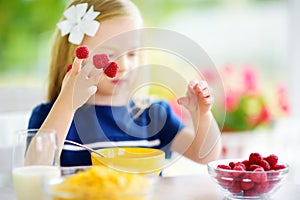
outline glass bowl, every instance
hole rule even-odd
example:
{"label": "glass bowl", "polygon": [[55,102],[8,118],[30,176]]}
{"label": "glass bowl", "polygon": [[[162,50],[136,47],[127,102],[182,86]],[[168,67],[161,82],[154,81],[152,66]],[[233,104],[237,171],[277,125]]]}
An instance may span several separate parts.
{"label": "glass bowl", "polygon": [[106,157],[102,157],[94,153],[91,154],[92,165],[104,165],[115,169],[121,171],[133,173],[145,174],[150,173],[159,174],[161,171],[165,163],[165,155],[164,151],[157,149],[152,148],[130,147],[118,147],[114,148],[105,148],[97,150],[97,151]]}
{"label": "glass bowl", "polygon": [[227,165],[231,162],[242,162],[244,159],[225,159],[223,160],[218,160],[208,163],[208,172],[214,181],[221,189],[225,196],[229,199],[268,199],[281,185],[283,181],[286,177],[288,173],[289,169],[289,165],[285,163],[279,163],[285,165],[284,169],[277,170],[261,171],[241,171],[237,170],[227,169],[218,168],[219,165]]}
{"label": "glass bowl", "polygon": [[44,180],[43,187],[45,195],[48,200],[119,200],[146,200],[150,199],[154,188],[154,184],[158,177],[153,175],[146,175],[125,173],[103,166],[81,166],[79,167],[65,167],[61,168],[61,176],[53,179]]}

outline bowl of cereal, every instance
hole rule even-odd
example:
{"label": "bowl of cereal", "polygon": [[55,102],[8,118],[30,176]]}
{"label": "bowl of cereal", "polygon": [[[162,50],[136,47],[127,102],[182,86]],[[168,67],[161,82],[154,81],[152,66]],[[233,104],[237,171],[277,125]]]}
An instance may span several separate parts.
{"label": "bowl of cereal", "polygon": [[43,186],[46,197],[50,200],[83,200],[81,199],[90,200],[144,200],[149,199],[152,193],[157,176],[127,173],[122,172],[103,166],[84,166],[82,167],[65,167],[61,168],[61,176],[59,177],[44,181]]}
{"label": "bowl of cereal", "polygon": [[164,151],[157,149],[151,148],[129,147],[118,147],[114,148],[105,148],[97,150],[100,153],[105,156],[103,157],[98,155],[92,152],[91,155],[92,165],[101,166],[107,166],[116,170],[125,172],[143,174],[153,173],[158,174],[160,173],[165,163],[165,155]]}
{"label": "bowl of cereal", "polygon": [[289,169],[289,165],[285,163],[278,162],[278,158],[276,155],[272,154],[266,157],[262,157],[259,153],[251,153],[248,159],[232,159],[218,160],[208,163],[208,173],[223,192],[225,196],[229,199],[269,199],[272,194],[281,186],[288,173]]}

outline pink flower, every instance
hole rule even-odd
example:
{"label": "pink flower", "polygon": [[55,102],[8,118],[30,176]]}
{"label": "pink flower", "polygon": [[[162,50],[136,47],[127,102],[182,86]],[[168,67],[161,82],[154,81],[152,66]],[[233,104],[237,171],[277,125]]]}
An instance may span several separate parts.
{"label": "pink flower", "polygon": [[225,107],[226,111],[231,112],[232,112],[237,109],[238,105],[239,97],[240,96],[238,92],[232,90],[228,90],[226,93],[225,98]]}
{"label": "pink flower", "polygon": [[224,65],[222,69],[222,73],[225,77],[229,75],[229,76],[233,75],[234,70],[232,65],[228,64],[227,64],[225,65]]}
{"label": "pink flower", "polygon": [[215,72],[209,69],[207,69],[202,72],[204,73],[202,73],[206,81],[210,83],[216,82],[217,77],[218,78],[215,73]]}
{"label": "pink flower", "polygon": [[242,73],[244,88],[247,93],[254,94],[258,92],[258,84],[257,86],[258,80],[258,74],[256,70],[253,67],[249,66],[245,66],[247,67],[243,68]]}
{"label": "pink flower", "polygon": [[[275,89],[276,95],[274,99],[273,95],[268,95],[275,91],[267,87],[266,94],[262,87],[268,84],[260,83],[258,71],[252,66],[248,64],[237,70],[231,65],[225,65],[220,69],[225,91],[225,99],[219,105],[215,106],[213,112],[216,112],[216,121],[223,123],[223,130],[237,131],[252,130],[260,126],[269,126],[278,117],[287,115],[289,111],[289,105],[287,91],[285,87],[281,86]],[[224,124],[223,119],[219,112],[223,110],[221,109],[225,107],[226,114]]]}
{"label": "pink flower", "polygon": [[287,91],[286,87],[285,87],[281,85],[279,87],[278,85],[277,91],[278,99],[278,103],[281,110],[282,112],[283,110],[284,114],[288,114],[289,112],[289,105]]}

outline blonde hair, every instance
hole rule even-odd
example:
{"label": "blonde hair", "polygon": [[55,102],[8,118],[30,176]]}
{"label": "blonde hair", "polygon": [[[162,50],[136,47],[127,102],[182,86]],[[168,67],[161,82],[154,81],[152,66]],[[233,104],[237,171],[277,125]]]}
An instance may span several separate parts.
{"label": "blonde hair", "polygon": [[[55,101],[58,96],[60,92],[63,79],[66,73],[67,66],[72,63],[75,57],[75,49],[79,46],[68,42],[68,35],[62,37],[60,31],[57,29],[54,35],[54,42],[52,48],[50,60],[50,68],[48,82],[48,89],[47,100],[50,102]],[[99,11],[102,13],[95,19],[99,22],[113,18],[118,16],[122,16],[129,15],[132,11],[132,3],[128,0],[73,0],[67,5],[66,9],[74,5],[82,3],[88,3],[89,8],[93,5],[95,11]],[[66,19],[63,16],[61,19],[62,20]]]}

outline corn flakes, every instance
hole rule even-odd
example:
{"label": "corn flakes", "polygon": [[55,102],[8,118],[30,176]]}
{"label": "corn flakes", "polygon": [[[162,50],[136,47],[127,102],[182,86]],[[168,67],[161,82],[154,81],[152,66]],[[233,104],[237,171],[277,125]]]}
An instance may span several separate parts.
{"label": "corn flakes", "polygon": [[150,186],[151,186],[150,181],[146,175],[125,173],[114,170],[104,166],[92,166],[86,170],[78,172],[75,174],[67,177],[60,183],[56,185],[52,186],[52,199],[55,200],[144,200],[149,192]]}

